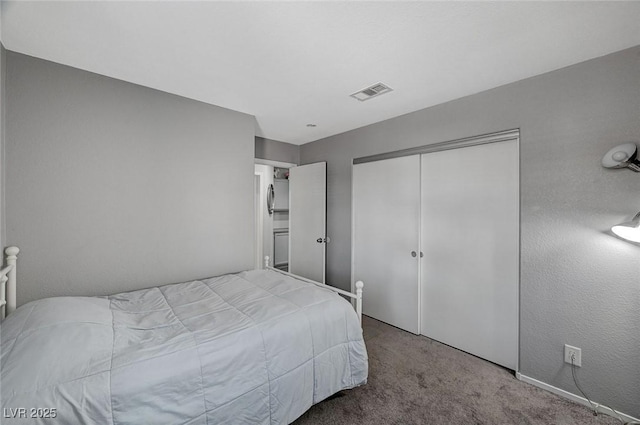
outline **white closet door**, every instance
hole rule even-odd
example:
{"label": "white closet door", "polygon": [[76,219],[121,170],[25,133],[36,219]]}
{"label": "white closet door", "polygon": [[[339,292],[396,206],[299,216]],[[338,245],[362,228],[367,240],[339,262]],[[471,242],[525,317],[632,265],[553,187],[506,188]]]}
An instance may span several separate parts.
{"label": "white closet door", "polygon": [[289,272],[320,282],[325,284],[326,230],[326,162],[321,162],[290,168],[289,172]]}
{"label": "white closet door", "polygon": [[422,282],[421,333],[429,337],[517,371],[518,349],[519,249],[519,179],[518,142],[513,140],[426,154],[422,155],[422,247],[424,254],[422,261]]}
{"label": "white closet door", "polygon": [[363,309],[364,314],[414,333],[419,333],[418,304],[418,267],[419,233],[420,157],[416,155],[412,156],[353,165],[353,278],[365,282]]}

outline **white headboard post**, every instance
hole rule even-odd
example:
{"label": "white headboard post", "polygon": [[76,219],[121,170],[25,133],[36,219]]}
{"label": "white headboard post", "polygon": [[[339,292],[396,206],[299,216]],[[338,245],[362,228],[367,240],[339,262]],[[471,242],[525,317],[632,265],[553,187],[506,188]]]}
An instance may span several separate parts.
{"label": "white headboard post", "polygon": [[6,314],[8,315],[16,309],[16,268],[17,256],[20,251],[18,247],[14,246],[10,246],[5,249],[6,258],[7,266],[13,266],[7,275],[8,279],[6,286]]}

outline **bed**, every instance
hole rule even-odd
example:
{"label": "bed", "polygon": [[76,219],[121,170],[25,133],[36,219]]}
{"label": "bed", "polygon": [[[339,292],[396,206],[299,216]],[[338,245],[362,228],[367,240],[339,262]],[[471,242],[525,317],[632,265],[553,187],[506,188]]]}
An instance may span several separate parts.
{"label": "bed", "polygon": [[[284,424],[292,422],[310,407],[337,392],[365,384],[368,370],[367,354],[360,326],[362,283],[358,283],[356,295],[280,272],[270,267],[207,279],[140,290],[103,297],[59,297],[33,301],[15,309],[15,290],[17,247],[7,248],[7,267],[0,272],[0,304],[9,314],[0,326],[2,343],[0,388],[2,397],[2,424],[85,424]],[[357,301],[356,310],[338,292]]]}

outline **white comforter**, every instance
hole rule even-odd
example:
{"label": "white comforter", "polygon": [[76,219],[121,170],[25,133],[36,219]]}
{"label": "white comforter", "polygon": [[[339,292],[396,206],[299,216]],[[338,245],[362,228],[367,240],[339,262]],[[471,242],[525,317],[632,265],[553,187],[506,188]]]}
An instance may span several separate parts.
{"label": "white comforter", "polygon": [[284,424],[292,422],[311,406],[338,391],[364,384],[367,378],[367,355],[357,317],[350,304],[330,290],[293,279],[272,271],[251,271],[237,274],[102,297],[60,297],[31,302],[19,308],[1,324],[0,390],[3,424],[43,423],[48,424]]}

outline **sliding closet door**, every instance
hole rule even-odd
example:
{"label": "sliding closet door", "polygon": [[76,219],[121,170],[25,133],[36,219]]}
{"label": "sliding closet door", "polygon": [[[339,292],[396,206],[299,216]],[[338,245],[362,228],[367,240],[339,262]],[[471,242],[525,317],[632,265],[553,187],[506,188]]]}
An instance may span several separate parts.
{"label": "sliding closet door", "polygon": [[422,245],[424,256],[422,260],[421,333],[429,337],[514,370],[517,368],[518,342],[519,222],[519,168],[517,139],[426,154],[422,155]]}
{"label": "sliding closet door", "polygon": [[364,314],[414,333],[419,333],[418,306],[419,228],[420,160],[419,155],[353,165],[353,278],[365,282],[363,309]]}

